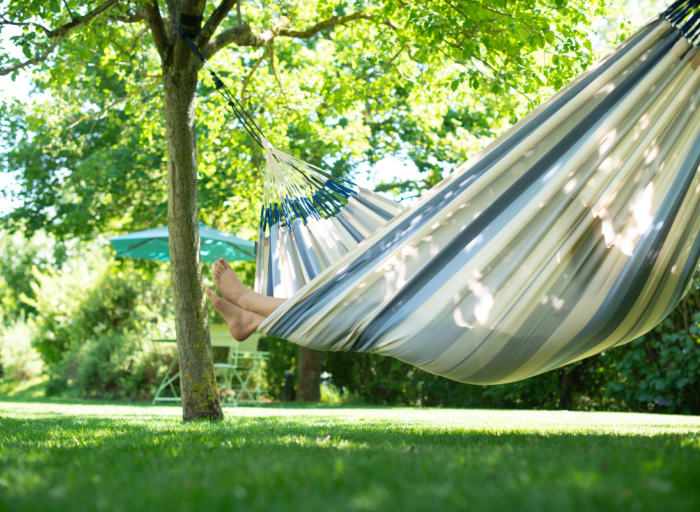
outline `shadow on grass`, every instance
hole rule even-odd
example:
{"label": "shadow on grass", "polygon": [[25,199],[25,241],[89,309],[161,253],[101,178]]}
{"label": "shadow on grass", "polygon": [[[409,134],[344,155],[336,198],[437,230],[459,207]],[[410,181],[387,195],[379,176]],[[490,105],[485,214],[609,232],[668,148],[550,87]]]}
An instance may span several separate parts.
{"label": "shadow on grass", "polygon": [[205,506],[215,509],[236,507],[242,510],[461,510],[467,508],[495,510],[697,510],[699,503],[700,447],[697,431],[674,434],[648,432],[582,434],[574,432],[526,433],[514,429],[428,424],[372,418],[274,417],[230,417],[224,422],[181,423],[177,417],[144,417],[104,418],[74,415],[53,415],[42,418],[4,417],[0,421],[0,502],[16,510],[52,509],[89,510],[199,510]]}
{"label": "shadow on grass", "polygon": [[[0,394],[0,403],[6,402],[10,403],[55,404],[66,405],[115,406],[173,408],[181,408],[180,404],[176,402],[161,402],[153,405],[151,400],[137,401],[112,400],[81,398],[70,398],[58,396],[35,396],[34,390],[42,385],[38,384],[27,388],[26,392],[22,391],[10,396]],[[244,407],[258,407],[262,409],[375,409],[381,410],[396,409],[396,406],[384,405],[350,403],[346,404],[334,404],[315,402],[276,402],[262,404],[258,406],[248,405]],[[235,410],[237,407],[224,407],[224,410]],[[404,406],[417,409],[421,407]]]}

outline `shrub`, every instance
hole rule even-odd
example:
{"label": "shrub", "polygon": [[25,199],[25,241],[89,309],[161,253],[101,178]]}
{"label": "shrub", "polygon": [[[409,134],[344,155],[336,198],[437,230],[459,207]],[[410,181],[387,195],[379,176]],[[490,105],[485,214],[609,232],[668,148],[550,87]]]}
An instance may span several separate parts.
{"label": "shrub", "polygon": [[23,296],[33,298],[33,291],[31,287],[32,277],[32,272],[34,268],[44,269],[51,264],[61,260],[64,254],[64,247],[42,232],[37,232],[31,239],[18,232],[13,234],[0,230],[0,286],[0,313],[7,322],[19,319],[22,315],[26,316],[35,313],[34,307],[21,299]]}
{"label": "shrub", "polygon": [[64,354],[76,343],[81,344],[93,337],[112,332],[138,331],[145,335],[154,331],[163,331],[172,326],[172,299],[166,270],[153,263],[136,262],[129,260],[113,260],[100,249],[59,271],[50,267],[43,271],[34,270],[34,299],[25,298],[36,310],[36,335],[33,343],[46,362],[52,364],[60,362]]}
{"label": "shrub", "polygon": [[90,398],[138,400],[152,397],[157,387],[163,364],[162,358],[143,337],[132,333],[105,332],[80,344],[73,344],[60,362],[53,366],[51,379],[47,387],[47,394],[58,394]]}
{"label": "shrub", "polygon": [[33,330],[32,325],[25,320],[23,316],[3,327],[0,322],[0,374],[3,378],[13,380],[28,380],[40,376],[44,365],[39,354],[31,345]]}
{"label": "shrub", "polygon": [[275,399],[281,399],[286,377],[285,372],[290,370],[295,371],[288,394],[285,398],[288,401],[294,400],[295,396],[296,382],[296,374],[298,355],[298,346],[284,340],[266,336],[262,336],[259,346],[259,350],[270,351],[270,358],[266,365],[264,378],[267,382],[268,397]]}

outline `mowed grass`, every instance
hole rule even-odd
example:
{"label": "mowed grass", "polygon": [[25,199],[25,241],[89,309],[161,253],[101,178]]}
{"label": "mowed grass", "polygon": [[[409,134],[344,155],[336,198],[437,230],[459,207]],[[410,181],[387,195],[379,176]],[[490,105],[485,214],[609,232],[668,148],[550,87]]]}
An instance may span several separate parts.
{"label": "mowed grass", "polygon": [[227,409],[225,422],[182,423],[179,408],[99,404],[28,403],[0,401],[0,510],[133,511],[265,510],[278,511],[374,511],[527,510],[538,511],[661,510],[665,512],[700,511],[700,417],[599,413],[321,407]]}

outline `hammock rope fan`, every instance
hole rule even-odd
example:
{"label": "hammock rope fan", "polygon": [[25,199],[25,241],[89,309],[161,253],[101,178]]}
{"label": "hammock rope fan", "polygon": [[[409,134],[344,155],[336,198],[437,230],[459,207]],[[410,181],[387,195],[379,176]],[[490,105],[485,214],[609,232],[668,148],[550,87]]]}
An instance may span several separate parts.
{"label": "hammock rope fan", "polygon": [[[269,223],[261,226],[257,291],[268,291],[275,258],[284,265],[304,260],[300,249],[291,250],[283,237],[264,233],[270,226],[268,206],[310,196],[308,190],[286,185],[290,177],[320,186],[324,178],[385,209],[386,223],[372,232],[365,226],[364,239],[326,263],[326,268],[288,288],[294,294],[259,327],[259,331],[317,350],[373,352],[397,358],[443,377],[475,384],[500,384],[528,378],[628,342],[651,330],[677,305],[689,287],[700,258],[700,80],[700,0],[678,1],[454,172],[407,210],[400,211],[378,196],[370,195],[284,154],[268,151],[264,211]],[[280,218],[278,230],[287,229],[289,243],[321,256],[320,241],[294,232],[294,222],[309,226],[306,210],[288,221]],[[324,183],[325,190],[331,190],[335,208],[317,217],[332,224],[353,194]],[[285,193],[273,192],[283,182]],[[280,166],[270,164],[270,154]]]}

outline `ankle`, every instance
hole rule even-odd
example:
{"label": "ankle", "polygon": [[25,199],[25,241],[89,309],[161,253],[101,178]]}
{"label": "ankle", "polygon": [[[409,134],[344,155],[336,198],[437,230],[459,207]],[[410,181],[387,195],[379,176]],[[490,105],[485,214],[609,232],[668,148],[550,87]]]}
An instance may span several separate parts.
{"label": "ankle", "polygon": [[242,308],[250,311],[252,307],[252,301],[254,292],[242,286],[242,291],[238,294],[237,301],[238,305]]}

